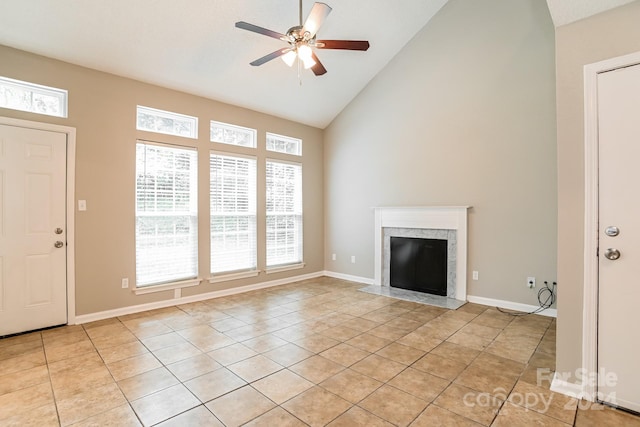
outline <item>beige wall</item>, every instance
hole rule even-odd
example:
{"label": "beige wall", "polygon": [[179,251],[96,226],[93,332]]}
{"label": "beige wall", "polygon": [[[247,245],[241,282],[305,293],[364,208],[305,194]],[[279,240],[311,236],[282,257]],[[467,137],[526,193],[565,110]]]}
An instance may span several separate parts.
{"label": "beige wall", "polygon": [[[371,208],[380,206],[470,205],[468,267],[468,291],[471,295],[537,305],[537,291],[526,288],[526,276],[536,276],[539,283],[556,280],[556,158],[554,30],[545,2],[537,0],[488,0],[482,1],[450,0],[440,11],[339,116],[325,131],[325,270],[372,279],[374,275],[374,214]],[[471,281],[471,270],[479,270],[479,281]],[[356,264],[349,263],[352,255],[356,255]],[[331,261],[331,253],[337,254],[337,261]]]}
{"label": "beige wall", "polygon": [[[255,278],[211,285],[206,281],[197,287],[184,289],[183,296],[317,272],[323,269],[323,162],[322,130],[245,109],[61,62],[6,47],[0,45],[0,75],[7,77],[69,90],[69,118],[61,119],[4,109],[0,109],[1,116],[65,125],[77,128],[76,175],[76,199],[86,199],[88,208],[87,212],[76,212],[76,311],[79,315],[173,298],[173,291],[137,296],[120,287],[121,278],[128,277],[133,283],[135,279],[134,201],[135,143],[138,138],[197,146],[199,155],[199,170],[208,171],[208,151],[213,148],[227,151],[230,147],[209,142],[209,120],[216,120],[256,128],[258,137],[258,174],[264,173],[264,161],[267,156],[264,146],[266,131],[303,138],[304,244],[305,269],[267,275],[262,273]],[[199,139],[195,141],[136,131],[136,105],[143,105],[199,117]],[[209,277],[208,173],[200,173],[199,178],[199,244],[200,277]],[[265,239],[264,180],[259,180],[258,193],[258,269],[265,268]],[[270,158],[284,157],[270,152]]]}
{"label": "beige wall", "polygon": [[583,69],[584,65],[640,51],[640,2],[637,1],[621,7],[556,29],[558,140],[558,282],[557,371],[574,375],[575,370],[582,367],[582,342],[584,199],[584,128]]}

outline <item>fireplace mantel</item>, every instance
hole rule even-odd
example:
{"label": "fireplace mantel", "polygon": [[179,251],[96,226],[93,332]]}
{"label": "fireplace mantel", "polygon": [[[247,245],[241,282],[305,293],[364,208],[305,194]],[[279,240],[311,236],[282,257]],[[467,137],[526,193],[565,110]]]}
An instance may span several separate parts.
{"label": "fireplace mantel", "polygon": [[375,262],[374,285],[382,286],[383,268],[383,229],[388,227],[413,229],[456,230],[457,235],[456,268],[456,300],[466,301],[467,259],[467,218],[469,206],[427,206],[423,207],[374,207],[375,213]]}

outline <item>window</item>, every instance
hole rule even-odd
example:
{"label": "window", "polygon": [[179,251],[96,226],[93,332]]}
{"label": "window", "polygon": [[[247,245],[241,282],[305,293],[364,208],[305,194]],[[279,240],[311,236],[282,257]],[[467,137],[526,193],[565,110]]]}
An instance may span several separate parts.
{"label": "window", "polygon": [[137,106],[137,129],[140,130],[172,135],[196,139],[197,138],[198,122],[198,118],[177,113],[141,106]]}
{"label": "window", "polygon": [[0,107],[17,110],[47,115],[66,118],[67,114],[68,93],[66,90],[49,87],[3,77],[0,77]]}
{"label": "window", "polygon": [[210,141],[215,142],[245,147],[256,148],[256,130],[229,124],[212,121],[210,123]]}
{"label": "window", "polygon": [[295,138],[280,135],[269,133],[267,133],[266,138],[266,150],[271,151],[278,152],[288,154],[302,156],[302,140]]}
{"label": "window", "polygon": [[266,165],[266,215],[267,267],[274,267],[302,263],[303,256],[302,179],[302,168],[301,164],[267,160]]}
{"label": "window", "polygon": [[136,267],[137,287],[161,284],[196,278],[198,274],[197,191],[197,153],[194,149],[148,143],[138,142],[136,148]]}
{"label": "window", "polygon": [[256,159],[249,157],[233,156],[216,153],[210,153],[210,191],[211,233],[211,271],[213,275],[225,272],[232,272],[246,270],[256,270],[257,264],[256,247]]}

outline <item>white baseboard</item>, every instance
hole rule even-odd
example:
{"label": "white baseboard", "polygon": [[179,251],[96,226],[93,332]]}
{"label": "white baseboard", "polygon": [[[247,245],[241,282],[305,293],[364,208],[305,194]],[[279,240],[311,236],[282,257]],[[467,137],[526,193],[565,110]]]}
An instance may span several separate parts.
{"label": "white baseboard", "polygon": [[[473,303],[490,306],[519,311],[522,312],[531,312],[539,309],[539,306],[525,304],[502,300],[488,298],[469,295],[467,295],[467,301]],[[557,309],[547,309],[536,314],[549,317],[557,317]]]}
{"label": "white baseboard", "polygon": [[[325,270],[313,273],[264,282],[239,287],[176,298],[149,303],[130,306],[115,309],[75,316],[75,324],[80,324],[151,310],[227,296],[291,283],[324,276],[370,285],[374,285],[374,279],[334,272]],[[538,308],[536,306],[500,300],[468,295],[467,300],[472,303],[526,312],[532,311]],[[547,309],[537,314],[552,317],[557,317],[557,309]],[[573,386],[574,384],[566,383]]]}
{"label": "white baseboard", "polygon": [[565,380],[559,379],[557,372],[556,372],[552,381],[550,388],[551,391],[573,397],[579,399],[583,398],[585,394],[583,388],[581,384],[570,383]]}
{"label": "white baseboard", "polygon": [[374,279],[344,274],[335,272],[328,271],[324,270],[323,274],[328,277],[336,278],[348,281],[365,284],[370,285],[374,285]]}
{"label": "white baseboard", "polygon": [[320,271],[318,272],[259,283],[239,287],[182,297],[150,303],[136,305],[82,315],[75,316],[75,324],[81,324],[145,311],[173,306],[227,296],[291,283],[323,276],[324,272]]}

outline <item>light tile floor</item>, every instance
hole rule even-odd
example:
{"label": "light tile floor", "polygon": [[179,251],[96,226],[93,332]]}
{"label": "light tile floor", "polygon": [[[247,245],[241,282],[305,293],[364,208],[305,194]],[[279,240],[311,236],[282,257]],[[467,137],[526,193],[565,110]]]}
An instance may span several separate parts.
{"label": "light tile floor", "polygon": [[115,318],[84,325],[63,327],[0,339],[0,425],[149,426],[278,426],[475,426],[479,425],[508,426],[532,425],[545,426],[640,426],[640,417],[549,392],[549,382],[555,367],[555,320],[540,316],[513,317],[486,306],[467,304],[455,311],[359,292],[361,285],[330,278],[321,278],[259,291]]}

